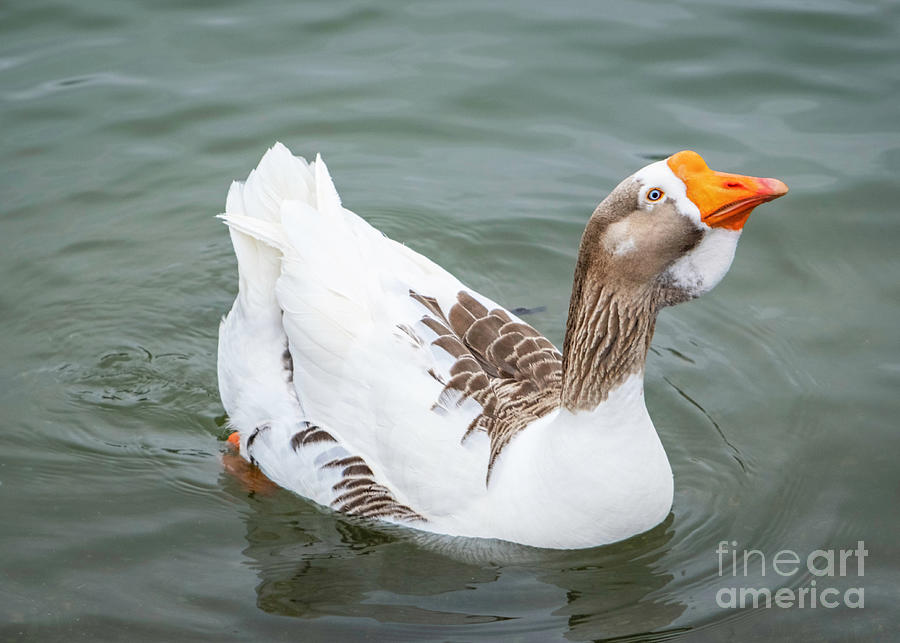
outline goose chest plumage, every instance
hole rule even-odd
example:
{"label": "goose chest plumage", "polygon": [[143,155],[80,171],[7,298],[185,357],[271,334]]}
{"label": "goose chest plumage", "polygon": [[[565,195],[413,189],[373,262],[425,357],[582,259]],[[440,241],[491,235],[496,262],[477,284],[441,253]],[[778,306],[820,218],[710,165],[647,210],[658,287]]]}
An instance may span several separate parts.
{"label": "goose chest plumage", "polygon": [[646,166],[617,186],[591,215],[580,244],[562,352],[518,316],[468,287],[427,258],[390,239],[343,206],[321,157],[310,164],[277,143],[244,182],[231,185],[222,219],[229,227],[239,270],[239,293],[219,329],[218,386],[241,454],[277,484],[336,511],[446,535],[500,539],[539,547],[580,548],[615,542],[652,528],[667,517],[673,501],[673,476],[668,459],[646,409],[643,391],[644,365],[659,309],[697,297],[713,288],[729,269],[742,228],[753,208],[788,192],[781,180],[712,172],[698,154],[687,150]]}

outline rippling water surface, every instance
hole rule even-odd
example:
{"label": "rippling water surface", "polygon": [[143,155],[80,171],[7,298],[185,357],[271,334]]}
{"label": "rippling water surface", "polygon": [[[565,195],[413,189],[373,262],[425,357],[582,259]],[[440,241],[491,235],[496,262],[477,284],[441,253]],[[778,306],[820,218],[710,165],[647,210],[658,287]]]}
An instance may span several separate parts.
{"label": "rippling water surface", "polygon": [[[0,638],[44,640],[518,640],[665,639],[886,640],[898,627],[898,383],[900,100],[900,14],[897,3],[848,1],[530,2],[131,3],[6,2],[0,8],[0,275],[0,508]],[[308,156],[323,151],[346,204],[391,236],[434,258],[478,290],[511,306],[546,306],[529,321],[561,343],[577,242],[591,208],[623,177],[651,160],[691,147],[719,169],[783,178],[792,194],[752,215],[730,274],[712,295],[662,313],[647,374],[647,401],[676,473],[675,508],[664,525],[622,544],[579,552],[549,552],[506,545],[434,540],[359,525],[263,484],[249,492],[229,471],[215,371],[216,324],[236,293],[236,268],[226,231],[215,221],[231,179],[243,177],[275,139]],[[869,552],[863,577],[819,579],[820,586],[865,587],[865,608],[722,609],[715,594],[727,585],[800,588],[817,579],[810,575],[720,578],[715,548],[722,539],[766,553],[854,547],[862,539]]]}

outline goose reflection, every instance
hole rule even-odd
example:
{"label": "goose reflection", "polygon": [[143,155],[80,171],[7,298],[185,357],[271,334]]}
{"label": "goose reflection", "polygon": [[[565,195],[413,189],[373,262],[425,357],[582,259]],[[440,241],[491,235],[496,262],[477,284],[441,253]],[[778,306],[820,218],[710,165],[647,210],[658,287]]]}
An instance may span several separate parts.
{"label": "goose reflection", "polygon": [[540,550],[504,542],[438,536],[380,524],[376,527],[322,509],[272,484],[237,456],[226,454],[222,484],[232,495],[246,500],[246,562],[258,573],[257,606],[267,613],[299,618],[370,619],[395,627],[402,626],[405,635],[434,636],[433,627],[441,627],[441,637],[492,637],[535,634],[578,640],[627,637],[669,629],[686,608],[662,591],[674,578],[659,564],[672,540],[671,517],[651,531],[620,544],[587,550],[569,551]]}

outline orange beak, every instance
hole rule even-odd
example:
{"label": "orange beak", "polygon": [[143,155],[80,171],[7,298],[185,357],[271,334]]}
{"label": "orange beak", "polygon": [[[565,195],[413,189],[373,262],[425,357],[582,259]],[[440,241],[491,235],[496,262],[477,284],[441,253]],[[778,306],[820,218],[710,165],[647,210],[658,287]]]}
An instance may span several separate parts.
{"label": "orange beak", "polygon": [[709,169],[702,157],[694,151],[680,151],[667,160],[668,167],[686,184],[688,198],[697,206],[701,214],[701,220],[710,226],[738,230],[742,228],[753,209],[762,203],[781,197],[789,191],[787,185],[778,179],[753,177],[719,172]]}

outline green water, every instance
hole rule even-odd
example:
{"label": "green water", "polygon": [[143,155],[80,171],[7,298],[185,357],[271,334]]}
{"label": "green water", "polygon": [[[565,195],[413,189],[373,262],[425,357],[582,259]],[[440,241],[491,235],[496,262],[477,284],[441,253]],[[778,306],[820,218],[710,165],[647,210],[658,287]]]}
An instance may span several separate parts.
{"label": "green water", "polygon": [[[268,640],[577,641],[614,637],[630,640],[889,640],[898,626],[899,342],[900,5],[891,1],[490,2],[140,3],[92,2],[4,2],[0,7],[0,420],[0,640]],[[230,180],[244,177],[276,139],[303,155],[324,154],[346,205],[386,232],[438,261],[470,285],[508,306],[547,306],[528,320],[560,343],[579,234],[592,208],[622,177],[683,147],[700,151],[715,169],[782,178],[792,194],[753,213],[729,276],[706,298],[662,313],[648,367],[646,399],[676,472],[675,508],[665,524],[624,544],[578,552],[439,550],[404,534],[384,533],[325,512],[287,492],[251,493],[223,469],[223,433],[215,364],[217,322],[236,292],[236,268],[226,231],[217,220]],[[720,577],[715,549],[722,539],[766,553],[867,546],[863,577],[764,576]],[[835,588],[864,587],[865,607],[726,609],[715,600],[723,586],[802,588],[813,580]]]}

